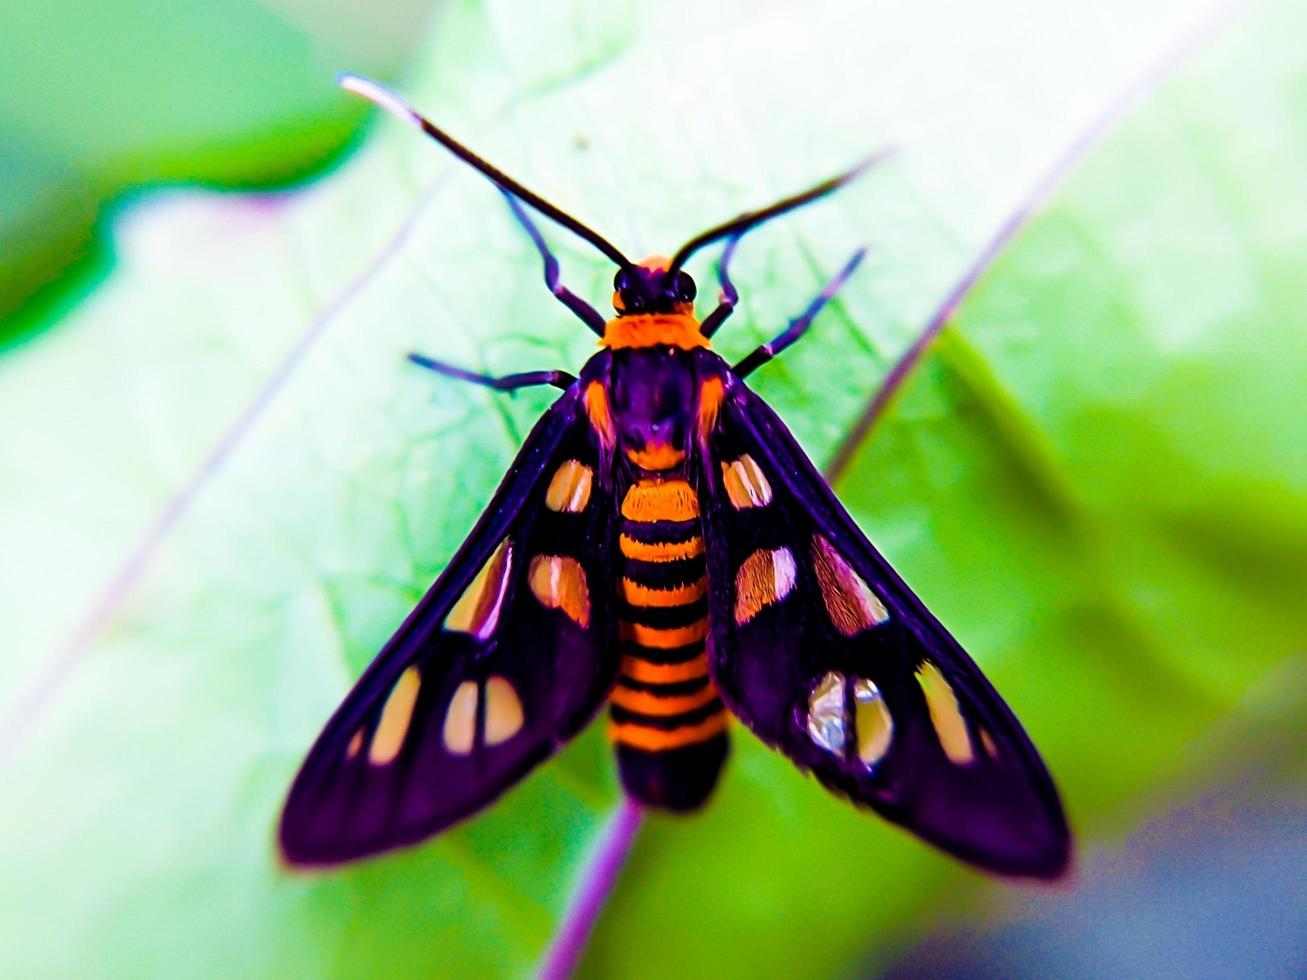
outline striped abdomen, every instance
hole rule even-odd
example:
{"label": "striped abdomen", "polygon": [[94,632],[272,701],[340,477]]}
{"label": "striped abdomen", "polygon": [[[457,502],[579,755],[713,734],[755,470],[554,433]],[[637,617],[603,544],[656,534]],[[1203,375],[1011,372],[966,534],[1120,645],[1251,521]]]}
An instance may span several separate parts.
{"label": "striped abdomen", "polygon": [[673,809],[690,809],[702,804],[714,786],[727,750],[727,715],[708,676],[706,642],[708,630],[707,581],[697,494],[683,478],[653,476],[633,482],[622,503],[618,592],[622,657],[619,679],[611,698],[611,735],[616,745],[621,776],[627,793],[642,803]]}

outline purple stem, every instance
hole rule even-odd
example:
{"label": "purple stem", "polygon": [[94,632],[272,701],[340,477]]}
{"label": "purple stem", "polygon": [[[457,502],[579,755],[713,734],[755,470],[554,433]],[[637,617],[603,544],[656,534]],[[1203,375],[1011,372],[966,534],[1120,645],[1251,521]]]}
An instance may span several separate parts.
{"label": "purple stem", "polygon": [[909,375],[938,335],[951,320],[957,308],[1008,244],[1030,221],[1049,197],[1065,180],[1072,169],[1103,136],[1108,129],[1161,83],[1176,66],[1217,30],[1244,3],[1232,2],[1219,7],[1186,35],[1158,61],[1121,91],[1064,150],[1007,218],[949,291],[910,346],[894,365],[826,467],[825,475],[832,484],[846,470],[856,452],[880,418]]}
{"label": "purple stem", "polygon": [[626,796],[611,818],[589,862],[583,872],[580,886],[558,932],[544,958],[539,974],[539,980],[565,980],[573,974],[605,903],[614,886],[630,852],[642,819],[642,811],[639,805]]}

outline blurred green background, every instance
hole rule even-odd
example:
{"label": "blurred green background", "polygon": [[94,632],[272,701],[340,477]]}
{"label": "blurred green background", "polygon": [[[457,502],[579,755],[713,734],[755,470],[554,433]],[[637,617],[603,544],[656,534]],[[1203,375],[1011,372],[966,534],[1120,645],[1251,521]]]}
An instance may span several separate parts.
{"label": "blurred green background", "polygon": [[[584,976],[1117,975],[1299,976],[1306,962],[1307,792],[1307,430],[1300,419],[1307,382],[1307,10],[1287,0],[1211,8],[1166,0],[988,4],[786,3],[420,2],[370,9],[331,0],[161,4],[115,0],[100,5],[0,3],[0,710],[0,972],[15,976],[528,975],[551,940],[618,792],[600,725],[478,819],[424,847],[327,876],[289,875],[276,865],[271,833],[285,787],[320,724],[461,541],[548,395],[501,399],[406,368],[408,349],[492,371],[580,365],[593,341],[540,287],[537,261],[486,182],[334,88],[342,68],[389,78],[458,136],[631,251],[666,251],[706,224],[792,191],[891,141],[898,159],[833,200],[751,238],[738,259],[745,304],[720,341],[729,357],[772,335],[859,243],[873,258],[807,340],[756,380],[819,464],[850,452],[835,486],[859,522],[975,656],[1026,724],[1063,790],[1081,850],[1076,875],[1054,889],[989,881],[832,798],[741,732],[717,798],[699,818],[647,820],[581,967]],[[996,235],[1035,200],[1041,204],[980,278],[885,416],[860,427],[879,381]],[[574,289],[602,301],[611,271],[574,241],[551,229]]]}
{"label": "blurred green background", "polygon": [[431,0],[395,0],[380,14],[341,0],[232,0],[220,3],[166,3],[155,0],[122,0],[90,5],[69,0],[46,3],[5,3],[0,24],[0,122],[0,255],[0,317],[5,323],[1,346],[53,320],[78,286],[105,274],[112,255],[103,221],[125,197],[162,182],[201,182],[229,188],[258,188],[288,184],[325,169],[357,131],[366,111],[360,104],[341,99],[330,82],[341,64],[389,78],[413,55],[431,7]]}

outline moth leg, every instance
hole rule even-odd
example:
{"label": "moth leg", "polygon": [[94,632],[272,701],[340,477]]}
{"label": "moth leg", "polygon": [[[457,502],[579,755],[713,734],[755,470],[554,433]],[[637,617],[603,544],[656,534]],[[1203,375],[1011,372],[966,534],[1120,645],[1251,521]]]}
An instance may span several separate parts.
{"label": "moth leg", "polygon": [[701,323],[701,332],[706,337],[710,337],[732,313],[739,298],[738,292],[729,276],[729,263],[742,234],[737,234],[729,238],[717,265],[717,270],[721,293],[719,304]]}
{"label": "moth leg", "polygon": [[559,370],[545,370],[517,373],[501,377],[495,377],[467,370],[411,352],[407,357],[411,362],[445,376],[491,388],[495,390],[511,392],[526,387],[549,385],[565,390],[575,382],[576,378],[567,372]]}
{"label": "moth leg", "polygon": [[544,263],[544,280],[551,292],[595,333],[602,336],[605,328],[606,320],[602,315],[584,300],[572,292],[560,282],[559,263],[550,250],[539,230],[532,221],[515,195],[501,188],[513,214],[532,240]]}
{"label": "moth leg", "polygon": [[746,376],[782,352],[802,337],[818,314],[846,282],[865,256],[866,248],[860,248],[812,301],[802,315],[791,321],[785,330],[771,341],[760,346],[736,364],[732,370],[740,377]]}

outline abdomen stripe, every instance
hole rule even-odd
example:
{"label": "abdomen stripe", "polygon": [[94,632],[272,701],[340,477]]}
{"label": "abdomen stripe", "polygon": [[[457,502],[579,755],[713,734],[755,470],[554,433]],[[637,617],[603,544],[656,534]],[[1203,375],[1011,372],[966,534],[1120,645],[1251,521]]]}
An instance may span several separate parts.
{"label": "abdomen stripe", "polygon": [[627,748],[656,753],[699,744],[720,736],[727,727],[727,714],[709,678],[706,653],[708,588],[697,496],[686,480],[647,478],[632,484],[622,503],[620,607],[621,666],[619,679],[610,701],[610,737]]}

